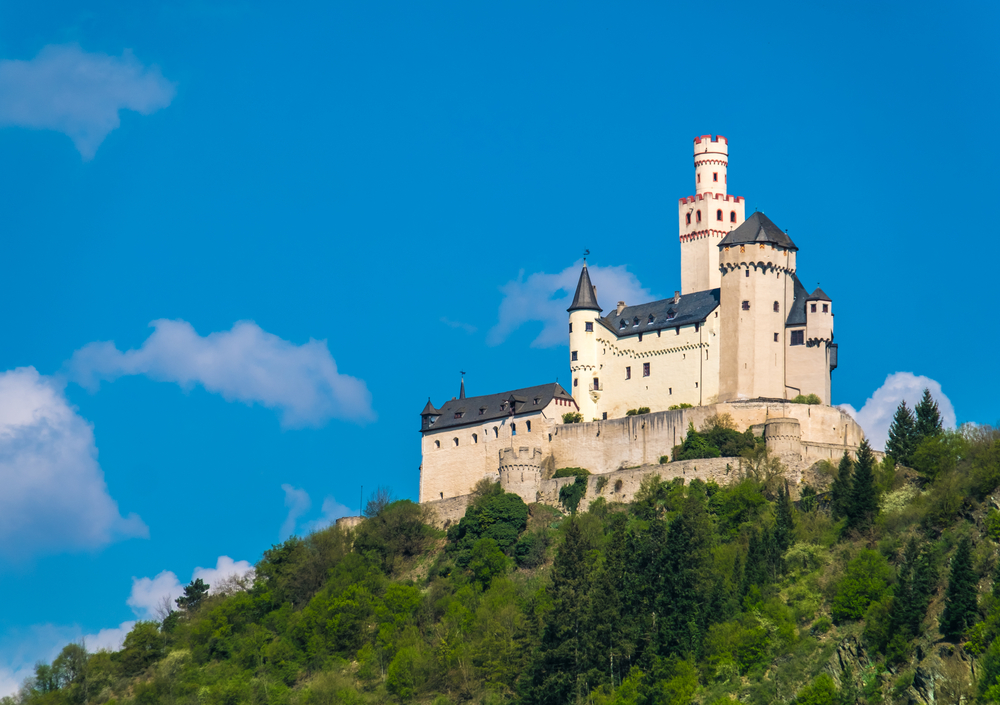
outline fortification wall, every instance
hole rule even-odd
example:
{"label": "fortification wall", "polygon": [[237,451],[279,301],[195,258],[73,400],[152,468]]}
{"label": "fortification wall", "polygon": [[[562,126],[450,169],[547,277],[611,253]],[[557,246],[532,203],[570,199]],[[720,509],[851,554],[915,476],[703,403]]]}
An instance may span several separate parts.
{"label": "fortification wall", "polygon": [[445,529],[461,520],[472,500],[472,494],[464,495],[420,503],[429,509],[429,521],[438,528]]}

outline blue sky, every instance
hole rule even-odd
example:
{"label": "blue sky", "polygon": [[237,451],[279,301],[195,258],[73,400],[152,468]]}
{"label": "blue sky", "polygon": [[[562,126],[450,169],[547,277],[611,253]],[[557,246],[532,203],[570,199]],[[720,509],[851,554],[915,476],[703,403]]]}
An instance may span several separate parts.
{"label": "blue sky", "polygon": [[212,580],[242,568],[291,531],[301,532],[358,507],[360,486],[390,485],[399,497],[417,497],[419,410],[455,395],[464,368],[470,395],[569,378],[562,308],[585,247],[604,303],[670,294],[680,285],[675,203],[694,191],[691,138],[709,132],[730,138],[729,190],[785,228],[800,248],[799,277],[834,298],[841,366],[834,374],[834,403],[850,404],[877,426],[896,403],[928,383],[959,422],[996,422],[998,318],[989,249],[997,192],[997,6],[986,2],[928,3],[719,3],[713,6],[585,3],[381,3],[39,2],[0,6],[0,293],[3,297],[0,394],[0,471],[7,489],[0,506],[0,598],[18,607],[0,613],[0,690],[9,691],[37,658],[47,659],[70,638],[113,644],[123,623],[155,613],[155,602],[198,574]]}

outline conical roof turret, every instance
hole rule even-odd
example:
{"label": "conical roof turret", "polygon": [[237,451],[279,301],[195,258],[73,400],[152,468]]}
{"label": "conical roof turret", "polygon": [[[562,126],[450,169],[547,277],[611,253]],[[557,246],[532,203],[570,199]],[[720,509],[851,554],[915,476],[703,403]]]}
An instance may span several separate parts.
{"label": "conical roof turret", "polygon": [[569,312],[580,310],[594,310],[599,312],[602,310],[597,301],[595,289],[591,282],[586,264],[585,259],[572,304],[567,310]]}
{"label": "conical roof turret", "polygon": [[440,411],[434,407],[429,397],[428,400],[423,410],[420,415],[423,416],[433,416],[440,415]]}

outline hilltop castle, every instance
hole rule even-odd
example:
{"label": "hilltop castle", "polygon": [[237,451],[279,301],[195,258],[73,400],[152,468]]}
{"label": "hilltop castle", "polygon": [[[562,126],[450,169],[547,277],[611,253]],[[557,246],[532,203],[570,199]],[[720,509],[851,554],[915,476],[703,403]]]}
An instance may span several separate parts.
{"label": "hilltop castle", "polygon": [[[729,413],[742,428],[753,426],[794,470],[856,448],[864,433],[852,419],[831,404],[831,371],[837,367],[837,348],[833,335],[833,302],[819,287],[810,294],[797,278],[797,248],[791,238],[760,211],[744,219],[745,199],[728,195],[728,140],[708,135],[694,139],[695,195],[679,199],[678,212],[681,254],[681,287],[670,299],[629,305],[621,301],[604,316],[584,261],[568,317],[571,394],[556,383],[479,397],[465,397],[464,380],[459,395],[438,409],[429,400],[421,414],[422,450],[420,502],[439,501],[464,495],[479,478],[493,475],[531,502],[543,497],[544,465],[579,466],[601,474],[653,463],[683,439],[687,426],[717,413]],[[816,394],[820,405],[794,404],[790,399]],[[582,414],[583,424],[562,424],[567,411]],[[702,474],[718,471],[710,461],[699,461]],[[628,411],[646,407],[653,413],[627,417]],[[667,475],[674,462],[655,471]]]}

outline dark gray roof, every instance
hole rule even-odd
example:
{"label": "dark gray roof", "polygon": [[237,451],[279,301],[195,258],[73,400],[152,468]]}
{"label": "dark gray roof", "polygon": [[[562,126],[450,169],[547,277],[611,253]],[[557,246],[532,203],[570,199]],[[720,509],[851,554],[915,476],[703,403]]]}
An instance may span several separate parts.
{"label": "dark gray roof", "polygon": [[453,399],[444,403],[440,410],[440,416],[422,432],[426,432],[479,424],[510,417],[510,403],[514,404],[515,415],[540,410],[550,403],[553,398],[572,399],[571,395],[557,383],[541,385],[494,394],[460,399]]}
{"label": "dark gray roof", "polygon": [[719,248],[735,244],[758,243],[771,243],[792,250],[798,249],[786,233],[779,228],[761,212],[755,212],[739,226],[727,234],[719,243]]}
{"label": "dark gray roof", "polygon": [[607,328],[620,337],[702,322],[719,306],[720,296],[719,288],[684,294],[676,305],[673,298],[632,306],[626,306],[619,314],[615,308],[607,316],[597,319]]}
{"label": "dark gray roof", "polygon": [[430,397],[420,415],[423,416],[432,416],[440,414],[440,411],[435,408],[431,402]]}
{"label": "dark gray roof", "polygon": [[464,381],[464,376],[461,381],[459,399],[464,399],[466,398]]}
{"label": "dark gray roof", "polygon": [[572,304],[566,311],[583,310],[595,310],[599,312],[602,310],[597,301],[595,291],[590,279],[586,263],[584,262]]}
{"label": "dark gray roof", "polygon": [[830,297],[825,294],[821,288],[817,287],[813,293],[808,296],[806,300],[811,301],[816,300],[829,301],[833,301]]}
{"label": "dark gray roof", "polygon": [[792,273],[794,300],[786,320],[786,326],[806,325],[806,309],[807,291],[795,274]]}

